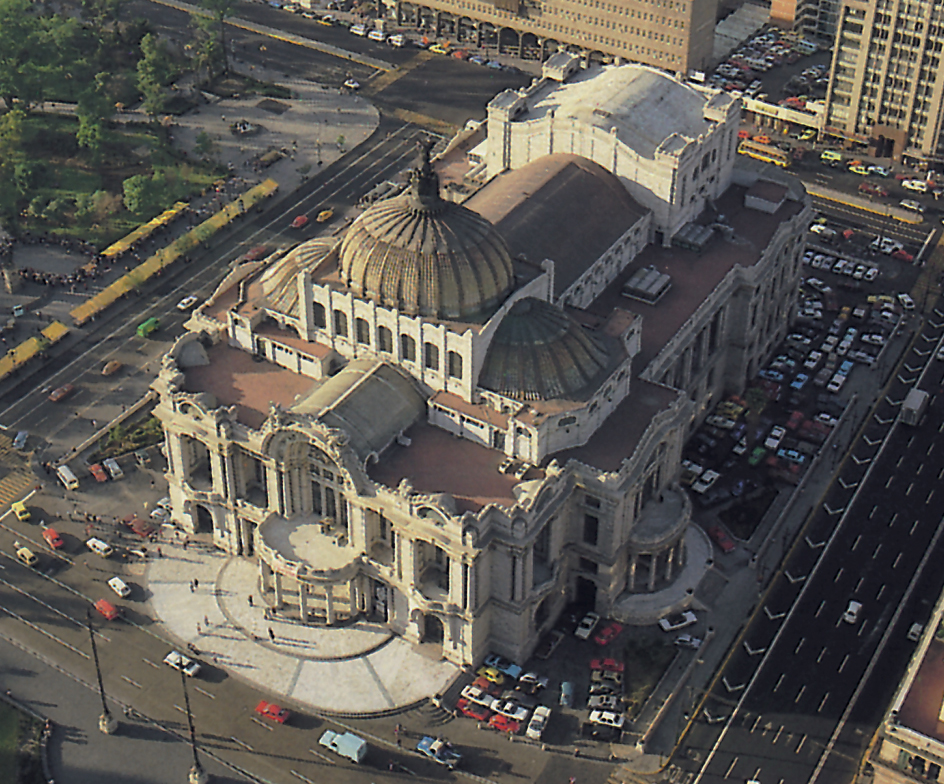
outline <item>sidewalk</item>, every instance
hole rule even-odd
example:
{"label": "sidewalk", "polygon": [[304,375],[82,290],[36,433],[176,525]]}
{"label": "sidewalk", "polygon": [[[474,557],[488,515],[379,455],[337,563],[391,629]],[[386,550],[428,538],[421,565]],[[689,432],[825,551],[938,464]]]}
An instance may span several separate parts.
{"label": "sidewalk", "polygon": [[262,690],[320,712],[367,716],[397,712],[441,691],[459,671],[455,665],[425,656],[408,643],[379,625],[360,622],[355,626],[325,627],[268,619],[257,589],[259,575],[255,566],[243,558],[229,556],[192,538],[188,545],[166,538],[160,545],[163,555],[131,568],[151,592],[150,608],[169,635],[180,640],[180,649],[186,653],[188,644],[196,646],[205,665],[217,664]]}

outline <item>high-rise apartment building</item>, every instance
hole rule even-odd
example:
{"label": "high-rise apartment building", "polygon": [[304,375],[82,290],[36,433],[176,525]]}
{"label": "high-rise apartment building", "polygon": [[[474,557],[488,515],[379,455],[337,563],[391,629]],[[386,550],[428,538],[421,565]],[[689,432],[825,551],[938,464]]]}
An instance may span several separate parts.
{"label": "high-rise apartment building", "polygon": [[572,47],[680,73],[707,67],[712,54],[718,0],[493,0],[489,3],[470,0],[425,0],[421,3],[400,3],[388,8],[401,24],[412,24],[442,37],[500,47],[504,51],[545,57],[561,48]]}
{"label": "high-rise apartment building", "polygon": [[941,158],[941,122],[944,79],[941,74],[941,52],[944,45],[944,4],[927,0],[842,0],[827,103],[826,132],[870,143],[875,154],[900,159],[902,155],[931,162]]}

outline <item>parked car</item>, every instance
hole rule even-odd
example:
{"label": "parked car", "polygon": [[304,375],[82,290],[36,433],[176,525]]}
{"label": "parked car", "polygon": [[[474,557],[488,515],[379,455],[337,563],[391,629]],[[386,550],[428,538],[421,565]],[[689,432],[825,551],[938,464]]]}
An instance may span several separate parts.
{"label": "parked car", "polygon": [[769,450],[773,450],[777,449],[786,433],[785,428],[780,426],[774,426],[765,440],[764,447]]}
{"label": "parked car", "polygon": [[194,677],[198,675],[201,669],[200,664],[176,650],[173,650],[164,657],[163,662],[167,665],[177,670],[182,672],[189,677]]}
{"label": "parked car", "polygon": [[500,732],[505,732],[511,734],[517,734],[520,730],[520,722],[501,714],[495,714],[490,719],[488,723],[489,727]]}
{"label": "parked car", "polygon": [[430,736],[424,736],[417,745],[416,750],[436,762],[452,770],[460,763],[462,756],[446,739],[440,737],[434,738]]}
{"label": "parked car", "polygon": [[55,529],[48,527],[42,531],[42,537],[49,547],[55,550],[60,549],[65,545],[59,533]]}
{"label": "parked car", "polygon": [[547,726],[552,710],[546,706],[540,705],[536,707],[525,733],[527,737],[536,740],[541,740],[543,733]]}
{"label": "parked car", "polygon": [[576,628],[574,634],[577,638],[585,640],[589,638],[595,629],[600,620],[600,616],[594,612],[589,612],[581,619]]}
{"label": "parked car", "polygon": [[608,621],[594,637],[594,641],[601,646],[605,646],[614,640],[623,630],[623,625],[614,621]]}
{"label": "parked car", "polygon": [[588,709],[617,710],[620,700],[616,695],[610,694],[597,694],[589,697],[587,704]]}
{"label": "parked car", "polygon": [[725,553],[729,553],[736,549],[735,544],[725,530],[720,525],[710,525],[707,530],[709,536],[719,547]]}
{"label": "parked car", "polygon": [[505,700],[501,698],[495,698],[489,708],[496,714],[504,716],[517,722],[522,722],[527,720],[530,712],[526,707],[513,700]]}
{"label": "parked car", "polygon": [[617,713],[609,711],[604,711],[596,710],[591,712],[589,719],[590,724],[599,724],[621,729],[625,721],[625,716],[621,713]]}
{"label": "parked car", "polygon": [[127,598],[132,593],[130,588],[120,577],[116,576],[111,578],[107,581],[108,586],[115,592],[115,594],[122,598]]}
{"label": "parked car", "polygon": [[659,620],[658,624],[661,630],[665,632],[670,632],[680,630],[697,622],[697,617],[693,611],[685,611],[684,612],[667,616]]}
{"label": "parked car", "polygon": [[484,665],[495,669],[507,676],[513,679],[518,679],[522,672],[522,668],[510,661],[496,654],[488,654],[483,661]]}
{"label": "parked car", "polygon": [[457,702],[456,706],[462,715],[475,720],[484,722],[489,720],[492,714],[489,708],[477,703],[471,702],[464,698],[460,698]]}
{"label": "parked car", "polygon": [[702,640],[691,635],[687,634],[679,635],[674,641],[673,644],[677,646],[696,650],[702,645]]}
{"label": "parked car", "polygon": [[569,681],[565,681],[561,683],[560,691],[559,704],[564,707],[573,707],[574,701],[574,694],[575,690],[573,682]]}
{"label": "parked car", "polygon": [[590,670],[608,671],[621,673],[624,672],[625,664],[622,662],[614,658],[598,658],[590,660]]}
{"label": "parked car", "polygon": [[476,670],[476,674],[486,680],[499,686],[503,684],[505,680],[505,675],[495,668],[483,665]]}

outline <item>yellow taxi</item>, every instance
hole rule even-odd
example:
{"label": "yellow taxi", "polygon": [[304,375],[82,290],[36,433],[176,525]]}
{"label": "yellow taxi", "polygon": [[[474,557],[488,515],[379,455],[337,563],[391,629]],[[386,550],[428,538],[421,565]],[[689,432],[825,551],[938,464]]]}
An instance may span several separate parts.
{"label": "yellow taxi", "polygon": [[19,521],[27,521],[32,517],[30,512],[23,502],[14,502],[11,507],[14,514]]}

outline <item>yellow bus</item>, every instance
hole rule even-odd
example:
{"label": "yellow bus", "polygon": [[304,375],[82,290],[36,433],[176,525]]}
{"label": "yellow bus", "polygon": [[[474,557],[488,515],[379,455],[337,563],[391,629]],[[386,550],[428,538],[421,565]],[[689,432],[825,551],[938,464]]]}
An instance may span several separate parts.
{"label": "yellow bus", "polygon": [[743,140],[738,144],[737,152],[762,161],[787,169],[790,165],[790,159],[789,154],[775,147],[759,143],[752,140]]}

